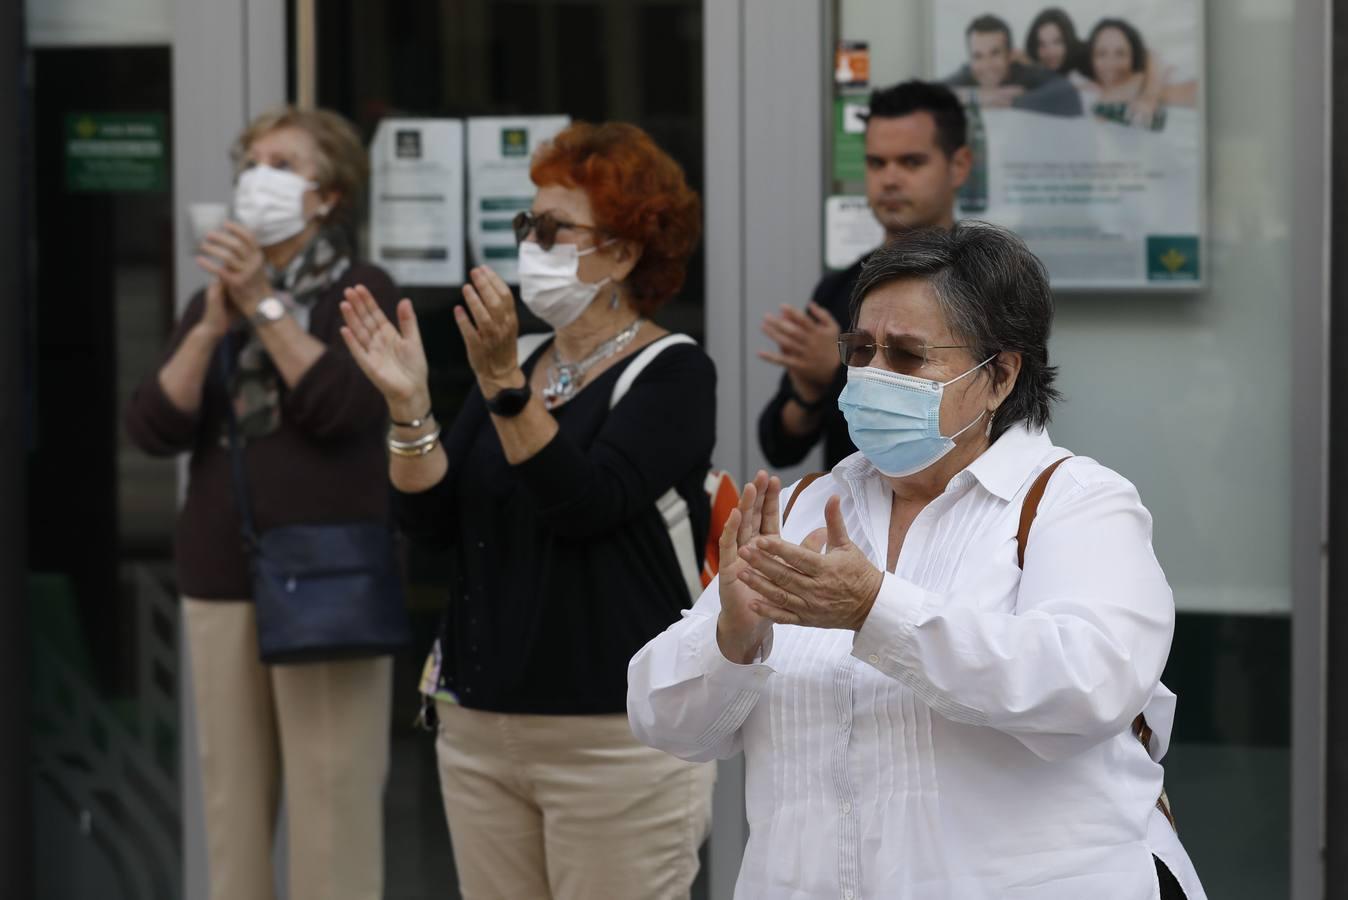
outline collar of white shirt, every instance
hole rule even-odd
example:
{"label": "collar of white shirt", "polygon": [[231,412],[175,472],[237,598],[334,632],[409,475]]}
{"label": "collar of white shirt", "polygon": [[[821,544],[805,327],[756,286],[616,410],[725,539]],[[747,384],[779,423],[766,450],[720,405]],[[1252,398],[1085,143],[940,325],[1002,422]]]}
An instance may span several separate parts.
{"label": "collar of white shirt", "polygon": [[[1044,469],[1046,455],[1053,445],[1047,431],[1019,424],[1008,429],[983,453],[953,479],[947,490],[963,490],[971,479],[977,480],[990,493],[1008,502],[1014,499],[1031,479]],[[839,462],[832,471],[835,477],[843,482],[855,485],[864,483],[869,479],[882,476],[864,455],[858,452]]]}

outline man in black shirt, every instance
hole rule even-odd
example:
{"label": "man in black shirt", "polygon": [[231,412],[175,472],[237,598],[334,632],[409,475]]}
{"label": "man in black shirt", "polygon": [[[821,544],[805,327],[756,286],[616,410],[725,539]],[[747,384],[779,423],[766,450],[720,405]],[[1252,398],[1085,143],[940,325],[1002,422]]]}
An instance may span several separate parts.
{"label": "man in black shirt", "polygon": [[[871,93],[865,138],[865,184],[869,205],[889,238],[915,228],[953,226],[956,194],[970,172],[972,158],[966,143],[966,120],[961,104],[948,87],[915,80]],[[850,297],[866,256],[846,270],[827,274],[816,287],[811,301],[803,312],[789,305],[765,317],[762,331],[777,344],[776,352],[760,351],[759,357],[785,369],[779,389],[759,418],[759,442],[770,465],[781,467],[799,463],[823,435],[826,466],[830,468],[855,451],[836,401],[847,377],[837,350],[838,334],[850,324]]]}

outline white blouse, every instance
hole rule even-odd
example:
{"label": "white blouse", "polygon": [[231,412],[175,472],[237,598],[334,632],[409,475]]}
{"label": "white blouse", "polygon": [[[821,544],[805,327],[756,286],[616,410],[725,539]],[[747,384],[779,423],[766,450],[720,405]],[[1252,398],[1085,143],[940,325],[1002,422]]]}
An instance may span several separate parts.
{"label": "white blouse", "polygon": [[[1006,432],[912,522],[894,572],[889,573],[860,632],[776,625],[758,663],[738,666],[724,658],[715,639],[720,593],[714,582],[691,611],[637,654],[629,666],[628,716],[638,739],[688,760],[708,760],[746,753],[749,834],[736,899],[1034,900],[1140,900],[1159,897],[1152,853],[1165,860],[1193,900],[1204,896],[1183,849],[1156,807],[1176,698],[1160,682],[1175,623],[1172,594],[1151,548],[1151,519],[1130,482],[1088,458],[1073,457],[1054,473],[1030,535],[1023,574],[1015,559],[1021,500],[1041,470],[1069,453],[1053,447],[1046,433],[1019,428]],[[879,567],[885,564],[892,496],[886,481],[857,453],[799,494],[782,536],[796,542],[822,525],[825,501],[839,494],[850,538]],[[1154,736],[1148,749],[1134,737],[1130,723],[1143,708]]]}

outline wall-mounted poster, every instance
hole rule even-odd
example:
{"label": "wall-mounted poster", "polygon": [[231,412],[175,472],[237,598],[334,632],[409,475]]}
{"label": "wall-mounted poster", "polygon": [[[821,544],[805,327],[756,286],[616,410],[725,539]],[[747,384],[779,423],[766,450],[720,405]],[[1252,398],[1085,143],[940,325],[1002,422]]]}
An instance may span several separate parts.
{"label": "wall-mounted poster", "polygon": [[372,261],[384,268],[402,286],[453,286],[464,281],[463,178],[464,140],[463,121],[455,119],[383,119],[377,127],[370,151],[371,175],[370,245]]}
{"label": "wall-mounted poster", "polygon": [[1193,288],[1201,286],[1204,212],[1202,0],[996,0],[940,0],[933,4],[934,77],[950,85],[965,102],[974,167],[959,199],[958,217],[984,220],[1014,228],[1045,263],[1057,289]]}
{"label": "wall-mounted poster", "polygon": [[535,190],[529,175],[531,158],[538,145],[554,136],[570,123],[567,116],[505,118],[493,117],[468,119],[469,240],[475,263],[490,265],[508,284],[518,283],[517,248],[512,228],[514,215],[530,208]]}

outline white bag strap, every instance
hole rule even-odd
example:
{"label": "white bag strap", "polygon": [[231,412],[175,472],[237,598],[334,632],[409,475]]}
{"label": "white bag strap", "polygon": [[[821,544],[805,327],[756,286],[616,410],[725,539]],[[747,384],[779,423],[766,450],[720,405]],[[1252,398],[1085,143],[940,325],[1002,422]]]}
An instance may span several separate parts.
{"label": "white bag strap", "polygon": [[540,346],[553,337],[553,332],[544,332],[520,335],[517,340],[517,357],[518,363],[521,367],[526,361]]}
{"label": "white bag strap", "polygon": [[610,403],[611,410],[622,399],[645,368],[666,348],[681,344],[697,344],[689,335],[673,333],[656,340],[641,350],[636,357],[621,374],[612,392]]}
{"label": "white bag strap", "polygon": [[665,523],[691,602],[695,602],[702,592],[701,572],[697,562],[695,542],[688,505],[676,488],[671,488],[658,499],[656,505]]}
{"label": "white bag strap", "polygon": [[[695,542],[687,503],[675,488],[671,488],[655,502],[665,524],[690,597],[690,602],[694,602],[702,594],[701,575],[697,562]],[[610,409],[614,408],[625,395],[645,368],[666,348],[681,344],[697,344],[689,335],[674,333],[658,339],[642,349],[621,374],[611,394]]]}

